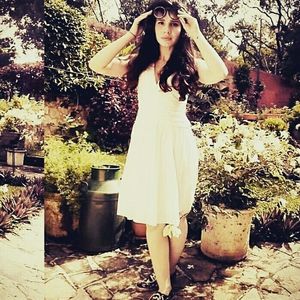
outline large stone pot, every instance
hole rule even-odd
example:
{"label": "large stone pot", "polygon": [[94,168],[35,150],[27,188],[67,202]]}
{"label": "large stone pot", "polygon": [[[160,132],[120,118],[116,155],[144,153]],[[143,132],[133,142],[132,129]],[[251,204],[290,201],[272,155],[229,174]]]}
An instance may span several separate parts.
{"label": "large stone pot", "polygon": [[79,221],[78,217],[74,216],[65,208],[64,209],[63,200],[60,194],[56,193],[45,192],[44,195],[45,222],[45,233],[49,236],[53,237],[58,238],[66,237],[73,234],[77,230]]}
{"label": "large stone pot", "polygon": [[215,211],[211,206],[206,206],[204,210],[208,223],[201,233],[201,242],[200,247],[203,254],[209,257],[220,261],[233,262],[242,260],[246,257],[249,244],[250,230],[253,214],[254,216],[254,209],[244,210],[222,209],[217,208]]}

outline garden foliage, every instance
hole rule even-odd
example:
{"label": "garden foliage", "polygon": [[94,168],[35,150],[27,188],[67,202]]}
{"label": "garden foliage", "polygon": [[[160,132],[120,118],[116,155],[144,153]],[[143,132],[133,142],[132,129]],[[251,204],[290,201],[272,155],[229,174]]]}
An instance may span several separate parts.
{"label": "garden foliage", "polygon": [[223,205],[228,208],[241,209],[255,206],[259,200],[259,195],[255,194],[255,190],[251,189],[251,185],[259,182],[264,179],[269,180],[276,178],[284,182],[287,175],[292,173],[296,163],[297,151],[288,141],[288,133],[284,132],[279,136],[272,132],[261,129],[258,124],[241,124],[231,116],[227,116],[214,124],[194,125],[194,131],[198,138],[199,158],[200,162],[199,167],[199,179],[196,193],[198,198],[211,204],[219,205]]}
{"label": "garden foliage", "polygon": [[62,95],[67,95],[77,100],[86,96],[84,92],[86,89],[90,88],[94,91],[100,87],[101,80],[90,71],[87,63],[91,56],[95,48],[106,43],[106,40],[103,35],[97,35],[88,31],[88,27],[86,21],[82,12],[75,8],[70,6],[63,0],[47,0],[45,3],[45,49],[46,53],[45,58],[45,90],[49,100],[53,99],[57,96]]}
{"label": "garden foliage", "polygon": [[132,92],[124,87],[124,81],[115,79],[113,80],[106,80],[99,92],[96,96],[92,98],[89,110],[89,114],[87,120],[87,131],[89,132],[91,139],[97,143],[102,149],[119,153],[127,150],[130,138],[130,135],[137,111],[137,101],[136,94]]}
{"label": "garden foliage", "polygon": [[106,153],[101,151],[97,145],[92,143],[87,142],[87,134],[78,135],[77,139],[64,142],[60,137],[48,137],[45,142],[45,150],[46,154],[45,163],[45,188],[47,192],[59,192],[63,198],[66,204],[72,213],[77,214],[79,213],[80,205],[79,197],[80,195],[82,182],[88,180],[92,166],[99,166],[105,164],[117,164],[122,166],[122,162],[115,157],[111,156]]}
{"label": "garden foliage", "polygon": [[11,99],[13,95],[17,93],[21,95],[29,95],[37,99],[41,99],[44,94],[44,72],[43,63],[39,62],[40,63],[28,64],[11,64],[0,69],[0,98]]}

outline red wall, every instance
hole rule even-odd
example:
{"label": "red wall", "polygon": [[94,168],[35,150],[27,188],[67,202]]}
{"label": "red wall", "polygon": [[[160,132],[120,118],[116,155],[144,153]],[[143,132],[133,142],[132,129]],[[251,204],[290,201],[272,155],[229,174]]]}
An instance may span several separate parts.
{"label": "red wall", "polygon": [[[275,105],[277,107],[288,106],[290,97],[293,93],[297,91],[296,89],[288,86],[287,85],[280,76],[271,74],[260,70],[259,75],[260,80],[264,86],[264,90],[261,95],[261,97],[258,102],[258,107],[271,107]],[[237,65],[230,61],[225,61],[226,64],[229,71],[228,80],[230,90],[231,89],[235,88],[233,81],[233,77],[234,71],[237,67]],[[257,70],[251,70],[250,75],[251,79],[255,82],[257,77]]]}

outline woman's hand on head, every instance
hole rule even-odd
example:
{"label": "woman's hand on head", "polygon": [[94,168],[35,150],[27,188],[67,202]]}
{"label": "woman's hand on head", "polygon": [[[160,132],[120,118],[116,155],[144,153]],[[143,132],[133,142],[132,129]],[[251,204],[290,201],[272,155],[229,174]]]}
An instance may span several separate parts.
{"label": "woman's hand on head", "polygon": [[192,16],[182,9],[178,11],[178,16],[181,23],[188,36],[193,39],[198,35],[200,30],[197,19]]}
{"label": "woman's hand on head", "polygon": [[142,21],[148,17],[148,16],[152,14],[152,10],[143,13],[137,17],[135,19],[129,31],[136,36],[138,36],[142,33],[143,29],[141,25],[141,21]]}

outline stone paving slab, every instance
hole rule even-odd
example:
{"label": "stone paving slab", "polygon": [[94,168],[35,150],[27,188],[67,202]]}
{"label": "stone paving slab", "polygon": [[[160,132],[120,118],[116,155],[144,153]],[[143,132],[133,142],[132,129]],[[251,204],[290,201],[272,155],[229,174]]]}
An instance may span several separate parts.
{"label": "stone paving slab", "polygon": [[[287,245],[264,244],[260,247],[256,246],[250,248],[246,260],[233,264],[220,263],[206,257],[201,253],[198,241],[188,241],[177,269],[177,278],[174,288],[176,292],[175,300],[187,300],[191,299],[214,300],[300,300],[300,266],[299,262],[300,243],[291,243]],[[93,255],[78,251],[72,244],[50,242],[46,244],[45,275],[45,300],[91,300],[147,300],[152,292],[140,292],[136,287],[136,282],[142,277],[152,272],[148,249],[145,243],[115,250],[110,252],[101,253]]]}
{"label": "stone paving slab", "polygon": [[14,230],[14,233],[7,234],[5,238],[0,238],[0,264],[1,268],[0,277],[0,298],[7,300],[14,299],[21,300],[25,299],[36,300],[40,300],[44,298],[44,216],[43,209],[36,215],[31,217],[28,224],[20,224],[19,227]]}

